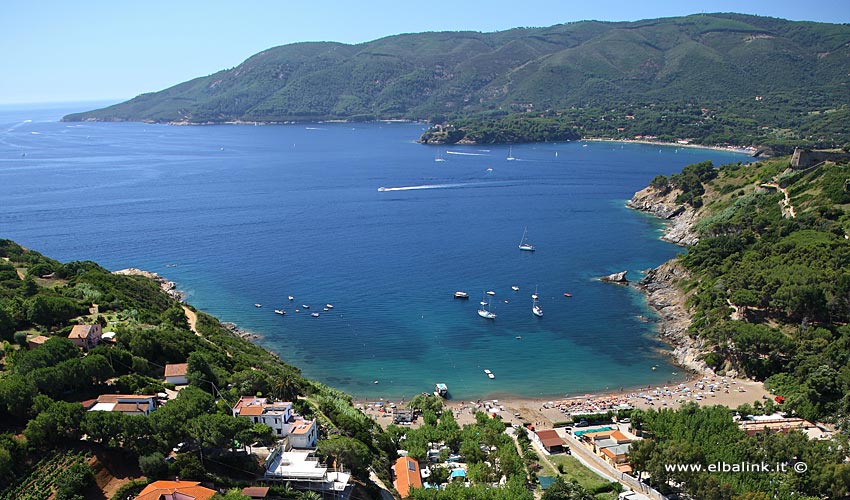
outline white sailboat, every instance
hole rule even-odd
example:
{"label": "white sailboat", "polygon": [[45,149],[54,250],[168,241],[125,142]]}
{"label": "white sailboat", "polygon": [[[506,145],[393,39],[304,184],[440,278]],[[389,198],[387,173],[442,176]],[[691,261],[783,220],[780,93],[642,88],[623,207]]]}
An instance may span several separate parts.
{"label": "white sailboat", "polygon": [[532,312],[535,316],[539,317],[543,317],[543,312],[542,308],[539,304],[537,298],[534,298],[533,301]]}
{"label": "white sailboat", "polygon": [[485,293],[484,299],[480,303],[481,305],[477,311],[479,316],[486,319],[496,319],[496,314],[490,311],[490,303],[489,299]]}
{"label": "white sailboat", "polygon": [[519,249],[525,251],[531,251],[531,252],[535,251],[535,247],[527,241],[527,227],[525,227],[523,235],[520,243],[518,246]]}
{"label": "white sailboat", "polygon": [[443,162],[446,160],[442,157],[441,153],[438,152],[435,158],[435,162]]}
{"label": "white sailboat", "polygon": [[509,153],[507,157],[506,158],[507,161],[512,161],[516,159],[512,154],[512,147],[513,146],[509,147]]}

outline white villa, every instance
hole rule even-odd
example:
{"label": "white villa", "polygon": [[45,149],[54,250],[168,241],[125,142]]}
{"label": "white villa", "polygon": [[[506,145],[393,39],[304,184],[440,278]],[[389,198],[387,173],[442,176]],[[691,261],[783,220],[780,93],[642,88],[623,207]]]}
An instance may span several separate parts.
{"label": "white villa", "polygon": [[259,423],[267,425],[272,428],[275,435],[282,438],[287,437],[291,446],[295,448],[315,448],[318,438],[317,424],[315,420],[307,420],[293,412],[291,402],[268,402],[267,398],[244,396],[232,408],[233,417],[246,417],[253,423]]}

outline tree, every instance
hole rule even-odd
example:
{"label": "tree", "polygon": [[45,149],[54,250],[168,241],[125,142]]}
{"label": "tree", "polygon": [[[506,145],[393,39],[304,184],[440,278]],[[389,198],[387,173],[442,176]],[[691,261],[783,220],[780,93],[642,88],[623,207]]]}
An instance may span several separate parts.
{"label": "tree", "polygon": [[344,436],[335,436],[318,442],[318,451],[321,455],[333,458],[335,463],[339,466],[344,466],[350,468],[353,474],[359,477],[364,477],[366,474],[366,469],[371,461],[371,454],[368,447],[358,440]]}
{"label": "tree", "polygon": [[143,474],[150,479],[157,479],[166,477],[168,470],[164,455],[158,451],[150,454],[139,457],[139,467]]}
{"label": "tree", "polygon": [[230,415],[214,414],[203,414],[191,420],[188,424],[188,434],[202,447],[219,449],[231,447],[237,435],[246,431],[251,427],[250,421],[244,418],[234,417]]}
{"label": "tree", "polygon": [[593,496],[586,490],[573,480],[568,482],[559,476],[555,480],[546,490],[543,494],[542,500],[592,500]]}

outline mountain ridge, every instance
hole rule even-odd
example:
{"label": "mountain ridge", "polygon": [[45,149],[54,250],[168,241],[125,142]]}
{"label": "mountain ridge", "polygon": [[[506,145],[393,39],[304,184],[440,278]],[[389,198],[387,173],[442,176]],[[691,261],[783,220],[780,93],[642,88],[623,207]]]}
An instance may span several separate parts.
{"label": "mountain ridge", "polygon": [[236,67],[197,78],[102,109],[68,115],[62,120],[137,121],[200,123],[396,119],[432,120],[444,115],[555,109],[615,102],[690,100],[719,101],[789,91],[816,95],[825,102],[836,103],[847,95],[846,76],[850,71],[850,26],[724,13],[624,22],[581,21],[538,28],[520,28],[488,33],[468,31],[399,34],[353,45],[334,42],[302,42],[269,48],[251,56]]}

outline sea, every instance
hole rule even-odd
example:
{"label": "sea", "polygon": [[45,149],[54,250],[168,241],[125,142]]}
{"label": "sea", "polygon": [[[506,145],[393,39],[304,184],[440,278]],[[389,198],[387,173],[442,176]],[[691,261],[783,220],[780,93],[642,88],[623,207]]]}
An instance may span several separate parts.
{"label": "sea", "polygon": [[[703,149],[611,142],[574,142],[507,145],[427,146],[415,142],[427,126],[417,123],[327,123],[276,125],[175,126],[139,123],[62,123],[61,115],[96,107],[82,104],[0,107],[0,235],[61,261],[93,260],[111,270],[137,266],[176,282],[192,305],[259,336],[255,341],[317,380],[367,400],[408,398],[446,382],[452,399],[566,397],[679,382],[686,374],[670,362],[666,345],[657,339],[658,319],[635,288],[599,282],[597,277],[626,270],[631,281],[684,250],[661,240],[662,221],[624,207],[626,200],[658,174],[671,174],[692,163],[710,160],[716,165],[749,160],[744,154]],[[488,320],[477,315],[480,302],[487,302],[497,318]],[[533,316],[531,294],[537,292],[544,317]],[[517,248],[525,232],[534,253]],[[455,291],[468,291],[469,300],[453,299]]]}

